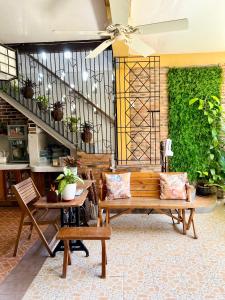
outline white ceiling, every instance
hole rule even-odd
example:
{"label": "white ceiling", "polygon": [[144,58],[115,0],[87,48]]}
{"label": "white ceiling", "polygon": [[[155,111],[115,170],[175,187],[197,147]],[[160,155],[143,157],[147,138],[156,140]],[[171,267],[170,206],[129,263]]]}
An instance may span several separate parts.
{"label": "white ceiling", "polygon": [[[0,24],[0,41],[6,43],[43,42],[94,39],[94,36],[79,36],[72,32],[56,34],[52,32],[53,29],[70,30],[100,30],[106,28],[107,20],[104,0],[7,0],[0,0],[0,9],[1,13]],[[132,0],[132,17],[134,25],[157,22],[185,17],[189,19],[189,30],[181,32],[176,32],[145,36],[142,38],[149,44],[156,49],[157,53],[179,53],[208,52],[225,51],[225,0]]]}

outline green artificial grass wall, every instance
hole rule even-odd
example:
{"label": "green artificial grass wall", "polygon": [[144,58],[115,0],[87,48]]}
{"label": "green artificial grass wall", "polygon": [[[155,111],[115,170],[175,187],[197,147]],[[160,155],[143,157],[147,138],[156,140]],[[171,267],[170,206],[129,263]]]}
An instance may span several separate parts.
{"label": "green artificial grass wall", "polygon": [[198,111],[195,106],[189,106],[189,100],[196,97],[203,99],[208,96],[214,95],[221,99],[222,69],[218,66],[214,66],[212,67],[202,67],[180,68],[171,68],[168,72],[168,85],[169,107],[169,135],[172,140],[172,148],[174,155],[170,160],[169,167],[171,171],[188,171],[190,181],[195,181],[197,178],[197,171],[202,171],[205,167],[205,163],[208,159],[208,152],[211,141],[211,134],[210,127],[202,111]]}

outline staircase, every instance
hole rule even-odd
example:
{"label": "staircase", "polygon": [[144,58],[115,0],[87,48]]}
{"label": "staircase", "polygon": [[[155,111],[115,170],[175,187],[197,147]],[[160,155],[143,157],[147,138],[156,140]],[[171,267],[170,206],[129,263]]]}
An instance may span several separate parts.
{"label": "staircase", "polygon": [[[112,153],[114,146],[113,142],[114,138],[114,110],[113,95],[112,68],[109,75],[109,71],[104,64],[104,59],[108,54],[106,50],[102,58],[99,59],[98,64],[96,62],[88,67],[86,62],[84,62],[85,57],[82,52],[71,52],[72,58],[65,60],[64,53],[48,53],[44,59],[43,54],[33,53],[18,53],[18,79],[10,82],[0,82],[0,97],[6,101],[54,138],[70,149],[82,150],[87,153]],[[31,80],[34,85],[34,96],[30,99],[25,98],[21,92],[26,79]],[[52,117],[51,112],[56,101],[63,103],[63,119],[60,121],[55,121]],[[83,123],[89,123],[93,126],[92,131],[92,139],[87,142],[82,141],[81,137],[82,127]],[[48,106],[46,110],[40,110],[37,99],[40,97],[44,97],[48,99]],[[76,131],[72,133],[69,124],[71,117],[79,120]]]}

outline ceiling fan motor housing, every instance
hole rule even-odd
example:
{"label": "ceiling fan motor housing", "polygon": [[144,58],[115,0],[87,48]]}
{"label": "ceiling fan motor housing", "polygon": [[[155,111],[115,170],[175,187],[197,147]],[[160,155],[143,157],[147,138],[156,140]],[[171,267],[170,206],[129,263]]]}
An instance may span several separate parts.
{"label": "ceiling fan motor housing", "polygon": [[110,34],[111,34],[115,37],[117,37],[119,35],[126,35],[124,36],[137,32],[137,28],[134,27],[130,25],[114,24],[110,24],[112,25],[107,26],[106,31]]}

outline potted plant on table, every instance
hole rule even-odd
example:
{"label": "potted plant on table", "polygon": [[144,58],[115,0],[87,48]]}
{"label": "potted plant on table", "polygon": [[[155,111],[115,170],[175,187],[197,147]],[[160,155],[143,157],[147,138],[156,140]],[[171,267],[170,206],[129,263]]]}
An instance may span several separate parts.
{"label": "potted plant on table", "polygon": [[37,103],[37,105],[40,111],[41,110],[46,111],[48,108],[49,102],[49,98],[45,96],[39,96],[35,99]]}
{"label": "potted plant on table", "polygon": [[80,163],[79,157],[75,156],[74,157],[72,156],[67,156],[64,160],[64,162],[65,166],[71,170],[76,176],[77,174],[77,168],[81,166],[81,161]]}
{"label": "potted plant on table", "polygon": [[70,169],[66,168],[64,168],[64,173],[59,175],[56,179],[57,182],[59,182],[58,187],[58,191],[61,195],[63,200],[67,201],[72,200],[73,200],[76,194],[76,185],[78,182],[83,183],[83,180],[78,176],[73,173]]}

